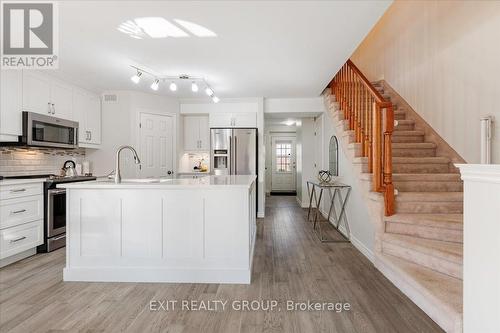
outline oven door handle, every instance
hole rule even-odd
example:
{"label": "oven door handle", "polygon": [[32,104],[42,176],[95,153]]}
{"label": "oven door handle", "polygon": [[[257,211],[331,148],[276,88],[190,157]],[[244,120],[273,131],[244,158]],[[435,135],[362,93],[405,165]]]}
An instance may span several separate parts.
{"label": "oven door handle", "polygon": [[50,195],[54,195],[61,194],[66,192],[66,189],[50,189],[52,190],[48,190],[48,194]]}

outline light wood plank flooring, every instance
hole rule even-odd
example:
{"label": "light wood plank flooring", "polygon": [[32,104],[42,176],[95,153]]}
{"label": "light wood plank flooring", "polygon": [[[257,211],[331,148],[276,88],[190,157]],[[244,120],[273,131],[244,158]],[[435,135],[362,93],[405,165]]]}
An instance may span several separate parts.
{"label": "light wood plank flooring", "polygon": [[[266,219],[258,221],[258,237],[251,285],[178,284],[126,283],[93,283],[63,282],[62,277],[65,255],[64,249],[48,254],[34,256],[0,270],[0,332],[112,332],[116,331],[139,332],[356,332],[441,332],[438,326],[375,269],[371,263],[350,244],[320,244],[306,221],[306,212],[297,205],[294,197],[273,197],[267,198]],[[326,311],[263,311],[173,311],[149,311],[149,300],[222,300],[236,300],[275,299],[281,302],[292,300],[339,302],[349,302],[352,310],[341,313]]]}

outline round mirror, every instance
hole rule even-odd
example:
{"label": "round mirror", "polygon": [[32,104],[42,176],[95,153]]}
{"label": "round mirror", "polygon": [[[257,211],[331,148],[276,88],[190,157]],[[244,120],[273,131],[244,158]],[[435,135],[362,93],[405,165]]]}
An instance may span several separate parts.
{"label": "round mirror", "polygon": [[338,141],[336,136],[332,136],[329,143],[329,171],[331,175],[335,177],[339,175],[338,151]]}

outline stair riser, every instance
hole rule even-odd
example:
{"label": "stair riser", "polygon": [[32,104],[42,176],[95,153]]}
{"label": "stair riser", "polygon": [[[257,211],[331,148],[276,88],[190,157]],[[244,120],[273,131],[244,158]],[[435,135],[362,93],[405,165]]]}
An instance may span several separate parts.
{"label": "stair riser", "polygon": [[406,113],[396,113],[395,111],[394,115],[394,119],[397,120],[405,120],[406,118]]}
{"label": "stair riser", "polygon": [[442,164],[444,163],[436,164],[417,164],[397,163],[393,163],[393,173],[449,173],[449,168],[448,164]]}
{"label": "stair riser", "polygon": [[419,213],[442,214],[448,214],[463,213],[463,203],[460,201],[455,201],[429,202],[400,201],[396,203],[396,212],[401,213]]}
{"label": "stair riser", "polygon": [[402,136],[393,135],[392,138],[392,142],[395,143],[415,143],[424,142],[424,136],[422,135]]}
{"label": "stair riser", "polygon": [[393,153],[393,157],[434,157],[436,156],[436,152],[435,148],[429,149],[414,149],[410,148],[402,149],[393,148],[392,151]]}
{"label": "stair riser", "polygon": [[423,181],[394,181],[394,185],[397,190],[403,192],[463,192],[463,183],[459,182],[445,182]]}
{"label": "stair riser", "polygon": [[420,252],[393,244],[385,242],[383,242],[382,247],[382,252],[386,254],[392,255],[409,261],[455,278],[462,279],[462,265],[457,263],[452,262],[445,259],[433,256],[432,255]]}
{"label": "stair riser", "polygon": [[390,222],[386,222],[386,232],[389,233],[405,235],[421,238],[429,239],[452,242],[457,243],[463,243],[463,230],[448,229],[436,227],[429,226],[413,225],[404,223]]}
{"label": "stair riser", "polygon": [[415,124],[399,124],[393,128],[395,129],[393,130],[414,130],[415,128]]}

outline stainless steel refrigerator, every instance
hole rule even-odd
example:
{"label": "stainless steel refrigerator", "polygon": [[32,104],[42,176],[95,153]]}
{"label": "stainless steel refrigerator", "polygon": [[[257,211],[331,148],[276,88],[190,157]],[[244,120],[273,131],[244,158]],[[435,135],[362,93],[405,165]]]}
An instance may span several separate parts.
{"label": "stainless steel refrigerator", "polygon": [[217,175],[257,175],[257,128],[211,128],[211,164],[212,174]]}

